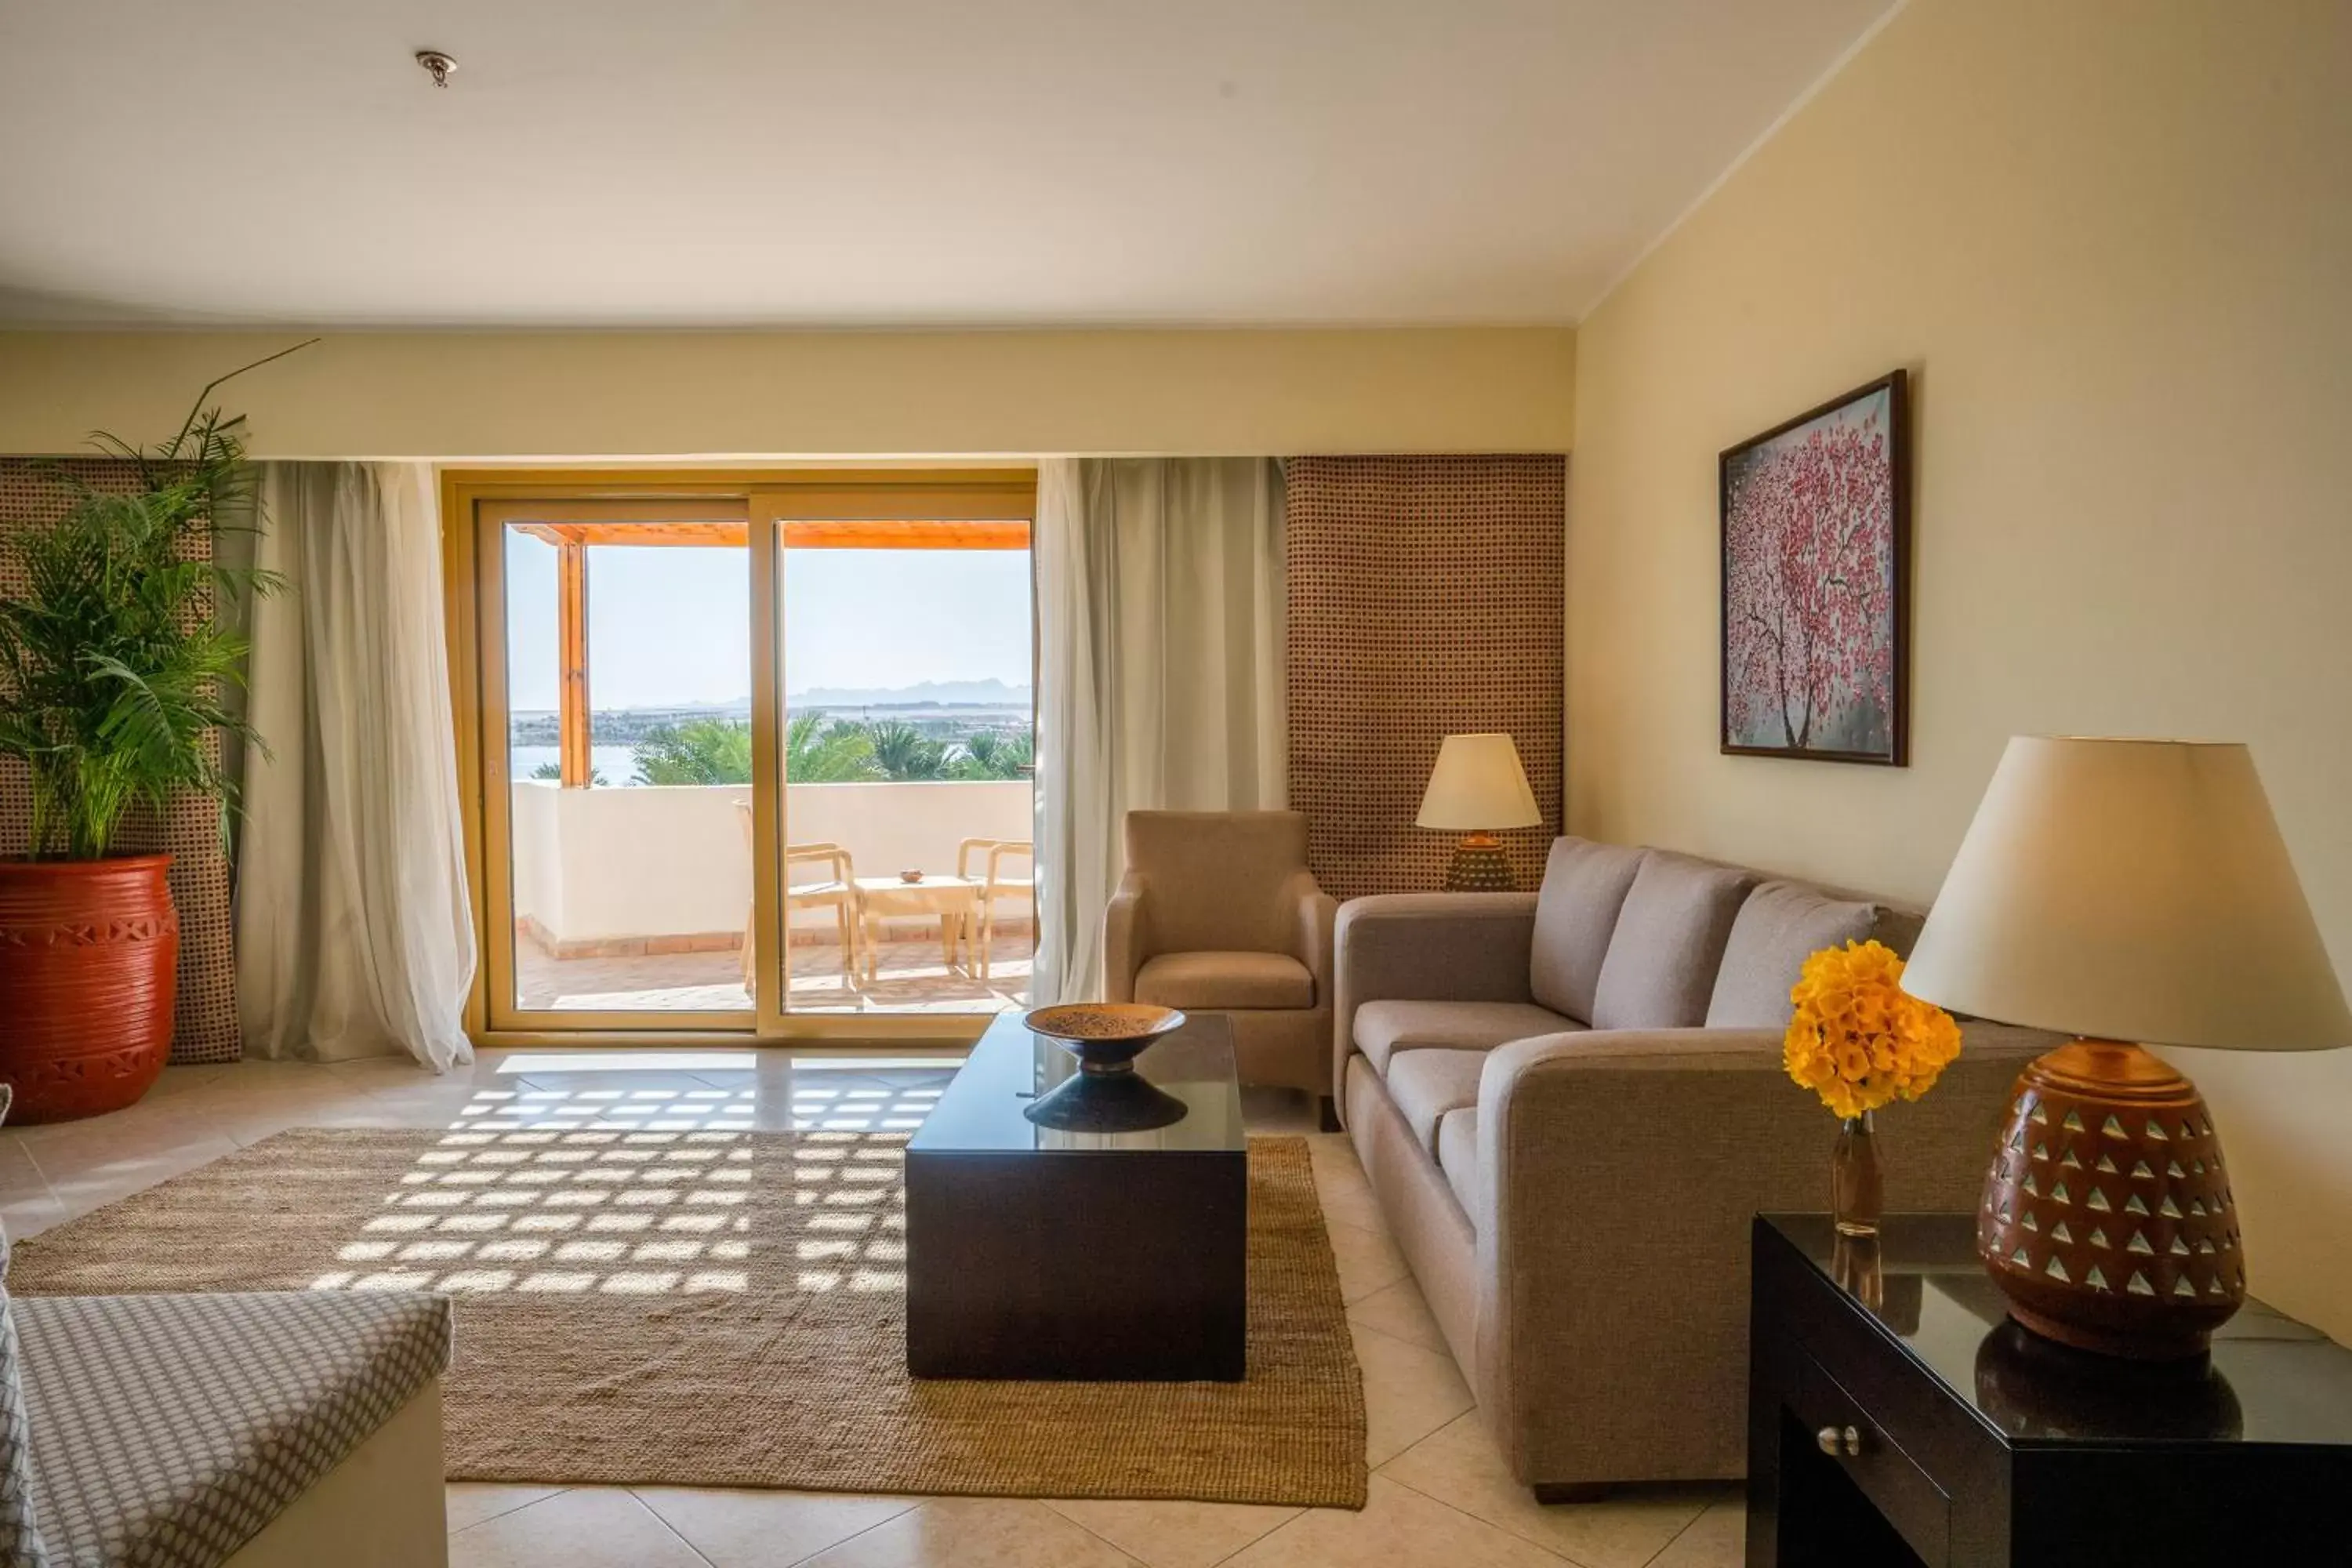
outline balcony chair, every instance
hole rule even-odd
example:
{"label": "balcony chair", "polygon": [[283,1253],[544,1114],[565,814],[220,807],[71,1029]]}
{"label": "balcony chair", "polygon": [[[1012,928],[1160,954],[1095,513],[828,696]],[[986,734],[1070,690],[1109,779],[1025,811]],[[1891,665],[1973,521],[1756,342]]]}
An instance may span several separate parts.
{"label": "balcony chair", "polygon": [[1226,1016],[1233,1028],[1239,1075],[1244,1083],[1299,1088],[1321,1098],[1331,1095],[1332,943],[1335,901],[1321,890],[1307,863],[1307,820],[1295,811],[1201,812],[1133,811],[1124,820],[1127,873],[1105,912],[1105,999],[1143,1002]]}
{"label": "balcony chair", "polygon": [[[967,948],[967,963],[972,963],[972,949],[976,947],[976,978],[983,982],[990,979],[994,926],[993,907],[999,897],[1017,898],[1030,901],[1033,912],[1035,885],[1033,842],[967,837],[960,843],[957,858],[957,876],[969,879],[971,855],[985,851],[984,871],[976,898],[977,942]],[[1001,862],[1008,858],[1031,861],[1031,873],[1026,876],[1005,876],[1000,870]]]}
{"label": "balcony chair", "polygon": [[[849,851],[829,842],[787,846],[784,851],[784,921],[781,936],[787,987],[791,972],[790,920],[795,909],[830,907],[835,910],[845,985],[855,991],[857,987],[857,954],[854,864]],[[741,973],[746,992],[754,991],[756,959],[754,936],[756,900],[747,920],[742,948]],[[790,880],[793,865],[822,862],[828,862],[833,875],[822,881],[794,884]],[[750,802],[737,802],[739,819],[748,848],[754,844],[754,818]]]}

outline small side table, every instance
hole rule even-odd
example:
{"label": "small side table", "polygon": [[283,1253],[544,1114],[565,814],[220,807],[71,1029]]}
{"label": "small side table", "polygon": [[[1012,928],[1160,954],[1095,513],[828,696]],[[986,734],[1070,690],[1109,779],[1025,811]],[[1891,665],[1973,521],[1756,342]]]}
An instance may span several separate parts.
{"label": "small side table", "polygon": [[920,882],[907,882],[898,878],[856,878],[854,882],[859,919],[863,929],[866,979],[872,984],[877,977],[883,919],[891,915],[935,915],[939,918],[943,963],[953,968],[959,945],[966,946],[965,966],[970,970],[969,932],[982,885],[979,880],[960,876],[926,875]]}
{"label": "small side table", "polygon": [[1753,1224],[1747,1568],[1871,1563],[1982,1568],[1996,1564],[2300,1564],[2351,1561],[2346,1511],[2352,1495],[2352,1352],[2253,1300],[2216,1336],[2210,1357],[2190,1363],[2139,1363],[2085,1354],[2035,1337],[2006,1317],[2005,1300],[1977,1261],[1970,1215],[1891,1215],[1875,1243],[1840,1243],[1826,1215],[1759,1216]]}

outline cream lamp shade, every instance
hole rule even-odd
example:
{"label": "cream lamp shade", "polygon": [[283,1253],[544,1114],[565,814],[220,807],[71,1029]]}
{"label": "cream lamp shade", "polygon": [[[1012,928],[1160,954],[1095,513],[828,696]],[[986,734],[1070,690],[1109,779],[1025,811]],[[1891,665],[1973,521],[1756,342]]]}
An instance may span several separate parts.
{"label": "cream lamp shade", "polygon": [[2247,748],[2241,744],[2020,735],[2010,741],[1904,971],[1905,991],[1952,1010],[2008,1023],[2133,1044],[2263,1050],[2321,1049],[2352,1045],[2352,1018]]}
{"label": "cream lamp shade", "polygon": [[1480,833],[1539,826],[1543,821],[1511,737],[1504,732],[1448,735],[1443,742],[1416,819],[1419,827],[1465,833]]}

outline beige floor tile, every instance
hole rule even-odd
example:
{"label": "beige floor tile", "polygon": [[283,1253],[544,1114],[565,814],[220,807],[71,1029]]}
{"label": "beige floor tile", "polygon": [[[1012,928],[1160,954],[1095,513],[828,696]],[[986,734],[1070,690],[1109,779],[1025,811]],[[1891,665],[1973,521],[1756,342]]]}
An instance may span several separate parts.
{"label": "beige floor tile", "polygon": [[920,1504],[918,1498],[743,1489],[637,1488],[635,1494],[717,1568],[762,1568],[796,1563],[847,1541]]}
{"label": "beige floor tile", "polygon": [[1136,1561],[1041,1503],[1017,1500],[950,1498],[928,1501],[811,1560],[812,1568],[1126,1568]]}
{"label": "beige floor tile", "polygon": [[1335,1183],[1319,1187],[1318,1194],[1321,1209],[1328,1222],[1346,1223],[1381,1235],[1389,1234],[1387,1216],[1369,1185]]}
{"label": "beige floor tile", "polygon": [[1451,1356],[1427,1350],[1351,1322],[1350,1331],[1362,1374],[1367,1419],[1367,1458],[1370,1465],[1379,1468],[1473,1408],[1474,1397]]}
{"label": "beige floor tile", "polygon": [[1559,1568],[1559,1558],[1518,1538],[1379,1476],[1371,1479],[1367,1508],[1360,1511],[1311,1510],[1231,1559],[1232,1568]]}
{"label": "beige floor tile", "polygon": [[1343,1300],[1350,1305],[1408,1276],[1409,1268],[1400,1250],[1388,1236],[1343,1222],[1330,1222],[1326,1227],[1339,1279]]}
{"label": "beige floor tile", "polygon": [[625,1489],[595,1488],[567,1490],[455,1533],[449,1539],[451,1568],[706,1568],[705,1562],[649,1509]]}
{"label": "beige floor tile", "polygon": [[1051,1501],[1046,1505],[1153,1568],[1210,1568],[1296,1517],[1303,1510],[1294,1508],[1177,1501],[1138,1501],[1076,1500]]}
{"label": "beige floor tile", "polygon": [[452,1534],[556,1495],[562,1488],[460,1482],[448,1484],[445,1489],[447,1528]]}
{"label": "beige floor tile", "polygon": [[1641,1568],[1725,1492],[1718,1487],[1633,1491],[1595,1503],[1541,1506],[1511,1475],[1481,1418],[1474,1410],[1381,1467],[1381,1475],[1592,1568]]}
{"label": "beige floor tile", "polygon": [[26,1239],[64,1222],[68,1215],[60,1203],[45,1189],[37,1194],[27,1191],[11,1194],[0,1201],[0,1225],[5,1225],[6,1236],[13,1241]]}
{"label": "beige floor tile", "polygon": [[1348,1316],[1356,1322],[1430,1351],[1450,1355],[1452,1352],[1417,1283],[1408,1277],[1349,1304]]}
{"label": "beige floor tile", "polygon": [[1711,1506],[1653,1560],[1648,1568],[1740,1568],[1745,1560],[1746,1515],[1743,1501],[1734,1497]]}

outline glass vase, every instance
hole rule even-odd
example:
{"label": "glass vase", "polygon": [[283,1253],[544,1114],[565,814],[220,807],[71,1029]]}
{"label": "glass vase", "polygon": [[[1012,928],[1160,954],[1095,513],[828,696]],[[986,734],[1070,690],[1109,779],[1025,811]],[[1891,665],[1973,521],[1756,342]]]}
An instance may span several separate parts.
{"label": "glass vase", "polygon": [[1876,1237],[1884,1205],[1884,1177],[1872,1112],[1864,1111],[1860,1117],[1843,1119],[1833,1152],[1832,1169],[1832,1212],[1836,1231],[1844,1237]]}

